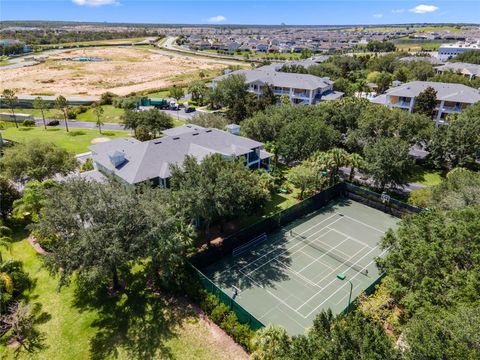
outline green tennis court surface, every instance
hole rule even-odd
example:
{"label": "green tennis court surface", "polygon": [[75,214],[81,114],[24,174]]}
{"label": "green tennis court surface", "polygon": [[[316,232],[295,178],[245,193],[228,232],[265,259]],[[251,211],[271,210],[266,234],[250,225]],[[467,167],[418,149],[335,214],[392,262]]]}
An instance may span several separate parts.
{"label": "green tennis court surface", "polygon": [[384,254],[377,244],[387,229],[395,227],[399,219],[375,209],[351,200],[341,198],[331,202],[326,206],[289,224],[239,255],[226,257],[202,271],[226,293],[230,295],[243,307],[264,324],[272,323],[283,326],[292,334],[302,334],[311,325],[315,315],[324,309],[331,308],[334,313],[339,313],[347,307],[350,288],[348,281],[337,280],[336,275],[343,272],[353,284],[352,300],[380,276],[374,259]]}

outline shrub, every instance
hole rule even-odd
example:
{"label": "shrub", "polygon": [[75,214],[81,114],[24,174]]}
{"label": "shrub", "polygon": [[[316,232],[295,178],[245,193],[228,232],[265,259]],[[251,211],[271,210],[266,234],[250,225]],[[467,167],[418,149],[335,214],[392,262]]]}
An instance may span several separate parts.
{"label": "shrub", "polygon": [[80,114],[87,112],[89,109],[89,107],[87,106],[81,105],[76,108],[76,111],[77,115]]}
{"label": "shrub", "polygon": [[75,108],[68,108],[67,111],[67,115],[68,119],[76,119],[77,115],[77,109]]}
{"label": "shrub", "polygon": [[210,315],[211,319],[216,323],[220,325],[221,325],[224,319],[227,315],[229,311],[229,310],[225,304],[221,303],[219,305],[214,308]]}
{"label": "shrub", "polygon": [[73,137],[78,136],[85,135],[85,132],[81,130],[73,130],[68,133],[68,135]]}
{"label": "shrub", "polygon": [[29,127],[35,126],[35,121],[30,119],[27,119],[22,122],[22,126]]}
{"label": "shrub", "polygon": [[82,165],[80,171],[83,172],[90,171],[94,169],[93,162],[92,158],[88,158]]}
{"label": "shrub", "polygon": [[117,95],[113,93],[109,92],[104,92],[106,93],[101,94],[100,101],[99,100],[100,105],[112,105],[114,99],[117,98]]}

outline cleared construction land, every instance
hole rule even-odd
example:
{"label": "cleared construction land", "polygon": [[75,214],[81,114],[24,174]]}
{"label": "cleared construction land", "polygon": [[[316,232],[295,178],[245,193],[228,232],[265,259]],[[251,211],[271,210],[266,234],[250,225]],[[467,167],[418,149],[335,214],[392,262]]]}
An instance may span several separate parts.
{"label": "cleared construction land", "polygon": [[[98,47],[100,48],[77,49],[69,50],[53,55],[45,62],[38,65],[21,68],[2,70],[0,84],[0,89],[9,88],[17,88],[17,93],[37,95],[85,95],[94,96],[109,91],[121,95],[148,90],[168,87],[185,79],[191,80],[203,76],[208,77],[220,74],[226,65],[203,62],[193,58],[176,58],[162,54],[154,53],[145,48],[125,47]],[[66,59],[77,57],[94,57],[108,59],[108,61],[70,61]]]}

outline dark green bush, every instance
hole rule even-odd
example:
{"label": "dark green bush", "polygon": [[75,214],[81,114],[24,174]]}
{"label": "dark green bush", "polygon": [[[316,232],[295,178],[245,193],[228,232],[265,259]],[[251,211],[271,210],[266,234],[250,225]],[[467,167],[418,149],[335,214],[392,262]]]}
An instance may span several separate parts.
{"label": "dark green bush", "polygon": [[29,127],[35,126],[35,121],[30,119],[27,119],[22,122],[22,126]]}

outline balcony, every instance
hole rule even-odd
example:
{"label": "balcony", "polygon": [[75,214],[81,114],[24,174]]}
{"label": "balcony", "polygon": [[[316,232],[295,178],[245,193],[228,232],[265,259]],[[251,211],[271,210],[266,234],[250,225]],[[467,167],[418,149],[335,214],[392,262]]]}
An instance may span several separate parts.
{"label": "balcony", "polygon": [[389,104],[394,107],[406,108],[410,108],[412,102],[408,101],[399,100],[399,101],[391,103]]}
{"label": "balcony", "polygon": [[[453,113],[457,113],[462,111],[462,107],[460,106],[443,106],[441,109],[442,112]],[[439,110],[440,107],[437,107],[436,110]]]}

